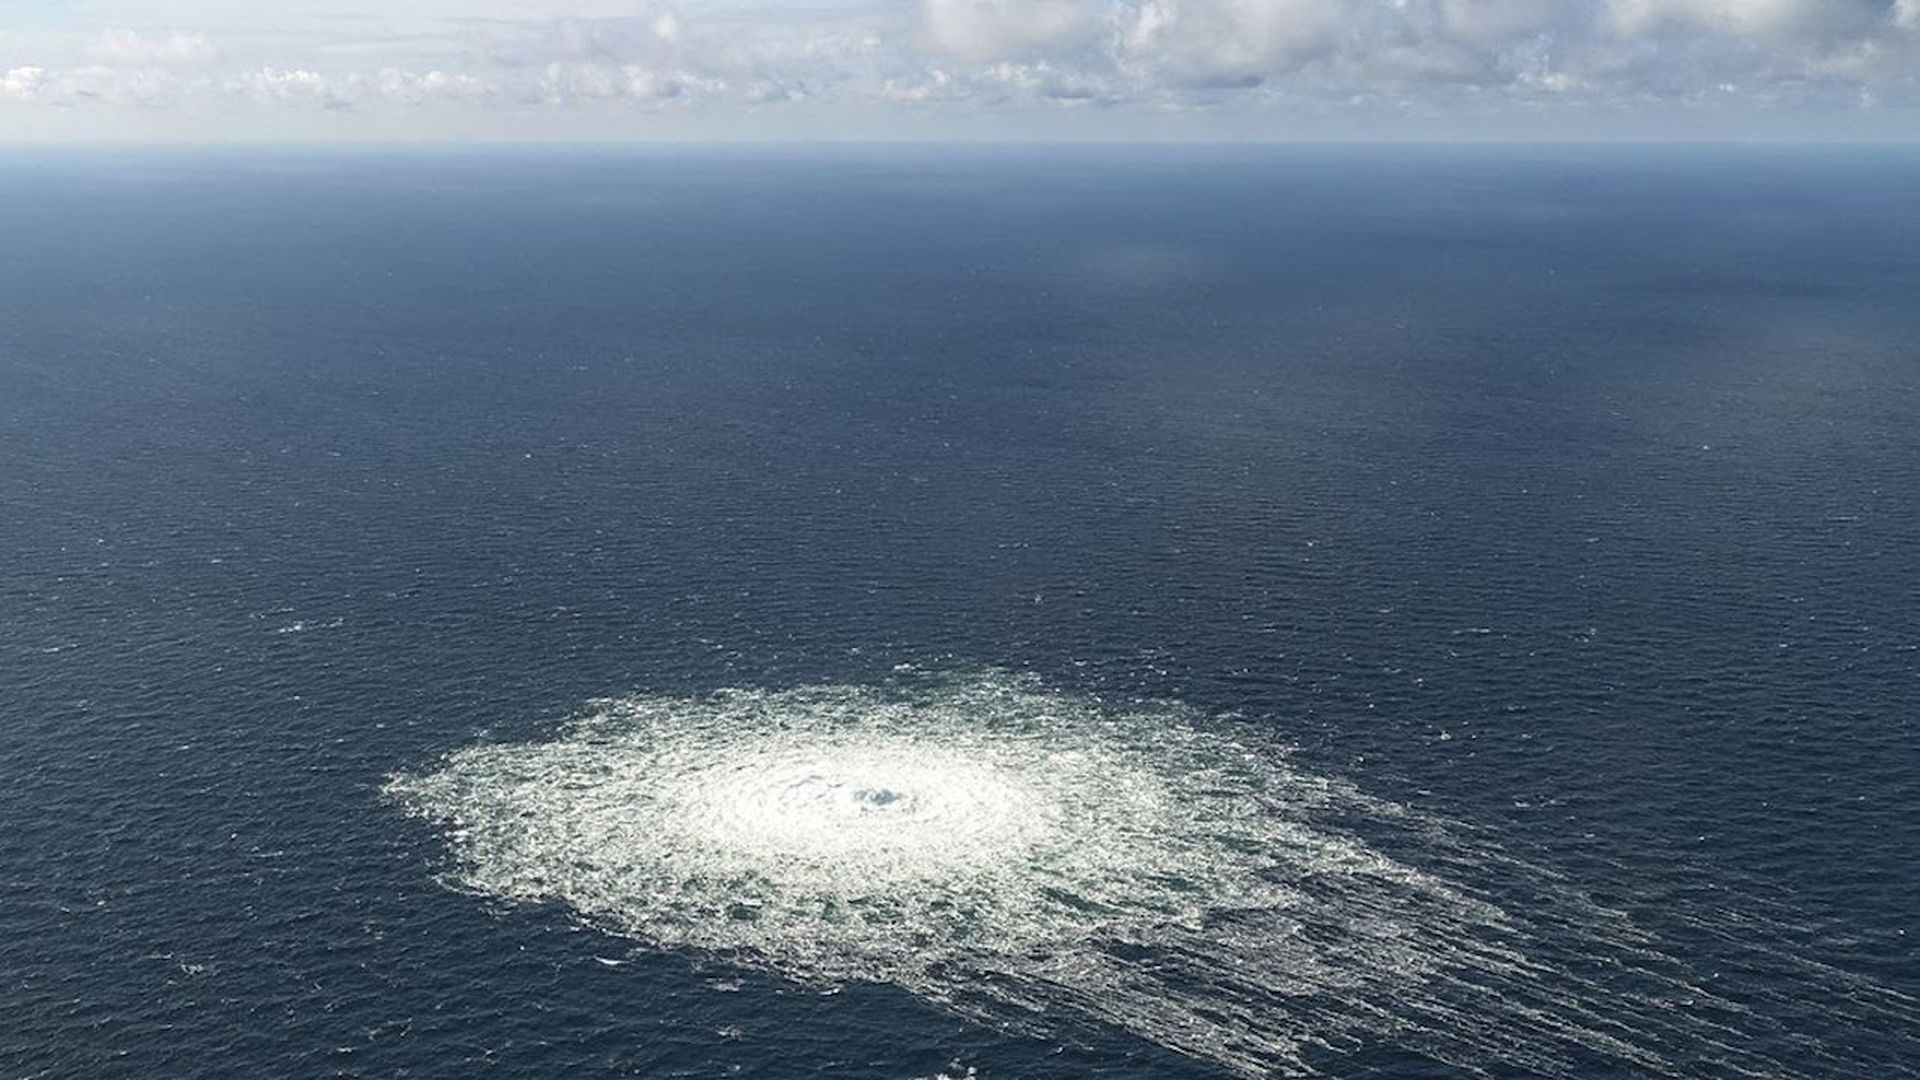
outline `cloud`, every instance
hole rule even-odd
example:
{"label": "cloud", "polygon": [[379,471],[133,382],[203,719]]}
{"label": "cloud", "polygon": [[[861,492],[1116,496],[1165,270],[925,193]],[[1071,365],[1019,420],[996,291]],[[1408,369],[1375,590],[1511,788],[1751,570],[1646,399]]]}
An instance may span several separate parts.
{"label": "cloud", "polygon": [[[547,64],[540,77],[536,99],[547,103],[562,105],[583,101],[625,100],[638,102],[657,103],[682,97],[689,89],[688,80],[674,72],[653,70],[638,64],[562,63]],[[712,84],[717,88],[723,88],[722,84]]]}
{"label": "cloud", "polygon": [[469,102],[484,99],[494,92],[492,87],[483,80],[469,75],[450,73],[438,70],[417,73],[401,69],[386,68],[371,79],[353,85],[365,87],[384,100],[406,105],[421,105],[436,102]]}
{"label": "cloud", "polygon": [[1569,5],[1535,0],[1441,0],[1436,6],[1439,23],[1446,33],[1458,39],[1481,44],[1505,42],[1555,30],[1571,28],[1583,21],[1582,13]]}
{"label": "cloud", "polygon": [[246,72],[227,82],[227,89],[231,92],[265,104],[315,104],[324,106],[345,107],[348,103],[333,81],[326,76],[312,70],[298,69],[283,70],[268,66],[255,71]]}
{"label": "cloud", "polygon": [[1269,76],[1293,70],[1331,53],[1345,25],[1340,9],[1330,0],[1151,0],[1121,8],[1120,60],[1132,70],[1161,75],[1175,82],[1210,86],[1253,85]]}
{"label": "cloud", "polygon": [[15,67],[0,75],[0,103],[32,104],[64,108],[84,107],[145,109],[178,103],[201,85],[200,80],[186,80],[169,71],[157,68],[118,68],[105,65],[85,64],[56,69],[27,66]]}
{"label": "cloud", "polygon": [[1920,105],[1920,0],[850,0],[845,4],[726,6],[706,0],[433,0],[380,10],[329,0],[291,0],[270,10],[209,0],[94,0],[109,26],[36,27],[0,52],[0,104],[89,110],[183,108],[217,118],[232,107],[377,113],[465,110],[507,132],[541,132],[559,112],[651,115],[670,105],[720,119],[809,110],[857,136],[871,116],[1018,117],[1083,106],[1143,117],[1211,112],[1276,117],[1362,109],[1413,116],[1550,108],[1647,114],[1729,107],[1829,115]]}
{"label": "cloud", "polygon": [[37,100],[46,83],[46,71],[42,68],[31,66],[20,66],[0,72],[0,101],[26,102]]}
{"label": "cloud", "polygon": [[266,67],[229,79],[224,88],[228,95],[259,105],[348,110],[380,105],[419,106],[480,103],[497,92],[487,81],[472,76],[436,70],[421,72],[389,67],[372,73],[355,72],[339,78],[310,70]]}
{"label": "cloud", "polygon": [[1813,43],[1868,35],[1888,13],[1888,5],[1874,0],[1610,0],[1609,13],[1615,29],[1630,35],[1665,28],[1708,32],[1746,39],[1770,40],[1781,43]]}
{"label": "cloud", "polygon": [[1046,51],[1080,48],[1088,44],[1101,27],[1102,7],[1091,0],[922,0],[921,13],[923,39],[933,53],[974,61],[1005,61],[1025,58]]}

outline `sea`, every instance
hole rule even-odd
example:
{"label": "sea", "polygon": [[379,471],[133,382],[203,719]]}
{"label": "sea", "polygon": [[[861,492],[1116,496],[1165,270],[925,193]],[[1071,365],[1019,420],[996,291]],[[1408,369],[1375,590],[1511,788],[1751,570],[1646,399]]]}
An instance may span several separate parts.
{"label": "sea", "polygon": [[1920,153],[1839,147],[844,146],[823,147],[10,149],[0,160],[0,1077],[10,1080],[278,1077],[1221,1080],[1235,1076],[1892,1079],[1920,1072]]}

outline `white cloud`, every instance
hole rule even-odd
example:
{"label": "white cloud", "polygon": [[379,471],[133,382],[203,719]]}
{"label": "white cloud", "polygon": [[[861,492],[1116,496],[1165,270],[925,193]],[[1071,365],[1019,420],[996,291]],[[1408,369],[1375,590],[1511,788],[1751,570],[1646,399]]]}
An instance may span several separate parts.
{"label": "white cloud", "polygon": [[925,41],[932,51],[968,60],[1004,60],[1021,58],[1045,50],[1084,45],[1099,27],[1102,8],[1091,0],[923,0],[921,12]]}
{"label": "white cloud", "polygon": [[200,87],[199,82],[160,68],[118,68],[104,65],[86,64],[54,69],[26,66],[13,68],[0,75],[0,102],[37,104],[63,108],[82,107],[105,108],[149,108],[177,103]]}
{"label": "white cloud", "polygon": [[0,15],[0,99],[13,111],[48,105],[101,116],[120,106],[224,116],[223,110],[332,110],[357,116],[468,115],[507,134],[542,134],[560,113],[658,115],[663,105],[711,119],[805,110],[861,135],[870,117],[1013,118],[1063,106],[1101,104],[1100,115],[1166,116],[1204,109],[1266,115],[1362,108],[1414,116],[1445,115],[1449,110],[1558,107],[1662,113],[1738,102],[1753,108],[1855,115],[1865,101],[1882,110],[1920,106],[1920,0],[846,0],[846,4],[643,0],[426,0],[382,9],[325,0],[245,7],[222,0],[90,0],[104,26],[40,24],[12,34]]}
{"label": "white cloud", "polygon": [[681,97],[688,89],[687,83],[674,73],[652,70],[638,64],[558,63],[547,64],[539,80],[539,99],[548,103],[562,105],[582,101],[626,100],[641,102],[661,102]]}
{"label": "white cloud", "polygon": [[269,66],[243,73],[228,81],[225,88],[230,93],[260,104],[278,106],[287,105],[328,108],[347,108],[352,104],[336,81],[316,71],[304,69],[280,69]]}
{"label": "white cloud", "polygon": [[1330,0],[1150,0],[1122,8],[1121,58],[1135,70],[1163,74],[1175,81],[1215,85],[1253,82],[1324,56],[1334,47],[1343,28],[1342,10]]}
{"label": "white cloud", "polygon": [[32,101],[38,98],[46,82],[46,73],[44,69],[32,66],[20,66],[0,72],[0,101]]}
{"label": "white cloud", "polygon": [[438,70],[417,73],[401,69],[387,68],[371,78],[356,82],[356,88],[363,86],[382,99],[406,105],[419,105],[445,101],[464,102],[485,99],[493,90],[484,80],[463,74],[453,74]]}

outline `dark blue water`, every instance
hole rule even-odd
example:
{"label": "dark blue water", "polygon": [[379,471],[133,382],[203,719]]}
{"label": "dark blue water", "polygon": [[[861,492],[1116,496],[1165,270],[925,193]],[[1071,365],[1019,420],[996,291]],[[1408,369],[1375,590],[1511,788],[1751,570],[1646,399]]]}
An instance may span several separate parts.
{"label": "dark blue water", "polygon": [[[1657,935],[1663,961],[1740,1008],[1724,1038],[1801,1077],[1915,1076],[1920,792],[1920,157],[1778,151],[900,151],[839,153],[50,155],[0,162],[0,1075],[11,1077],[413,1076],[906,1077],[1209,1077],[1222,1073],[1124,1033],[1076,1023],[1045,1039],[959,1020],[884,985],[824,994],[692,956],[624,951],[556,906],[509,907],[446,888],[440,839],[380,796],[386,778],[482,738],[535,738],[600,695],[888,681],[895,667],[1022,670],[1074,693],[1172,698],[1279,731],[1310,768],[1475,829]],[[1442,1077],[1456,1072],[1390,1040],[1318,1055],[1330,1076]],[[1724,1075],[1700,1045],[1662,1047],[1680,1075]],[[1524,913],[1532,898],[1491,871],[1471,886]]]}

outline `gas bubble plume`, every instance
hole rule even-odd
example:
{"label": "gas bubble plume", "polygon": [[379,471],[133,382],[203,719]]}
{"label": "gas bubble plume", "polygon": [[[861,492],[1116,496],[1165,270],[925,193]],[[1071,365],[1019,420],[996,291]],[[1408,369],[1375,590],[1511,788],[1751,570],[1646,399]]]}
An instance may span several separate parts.
{"label": "gas bubble plume", "polygon": [[[1249,726],[1169,703],[1107,704],[1011,675],[915,678],[887,688],[829,686],[601,700],[551,741],[467,747],[425,772],[394,777],[388,794],[446,831],[460,887],[507,901],[560,902],[606,932],[816,986],[882,982],[967,1016],[1041,1034],[1073,1022],[1109,1025],[1245,1076],[1311,1073],[1314,1059],[1384,1041],[1460,1067],[1574,1077],[1604,1067],[1651,1074],[1798,1075],[1744,1046],[1741,1007],[1715,999],[1631,923],[1460,828],[1293,766],[1283,748]],[[1524,916],[1496,904],[1475,876],[1525,880],[1534,899]],[[1546,961],[1536,947],[1545,933],[1574,940],[1580,964]]]}

